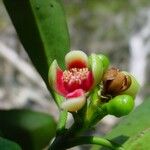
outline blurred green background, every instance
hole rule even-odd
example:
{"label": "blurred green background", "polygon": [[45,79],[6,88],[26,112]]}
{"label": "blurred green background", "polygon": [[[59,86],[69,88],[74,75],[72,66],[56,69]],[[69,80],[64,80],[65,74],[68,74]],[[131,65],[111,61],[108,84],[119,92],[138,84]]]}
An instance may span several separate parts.
{"label": "blurred green background", "polygon": [[[89,54],[92,53],[101,53],[105,54],[110,58],[112,66],[116,66],[122,70],[127,70],[137,77],[141,85],[141,91],[137,97],[136,104],[140,104],[146,97],[150,96],[150,55],[150,0],[63,0],[71,39],[71,49],[80,49]],[[49,100],[50,96],[41,78],[35,70],[17,37],[16,33],[7,13],[1,0],[0,1],[0,108],[10,109],[11,108],[30,108],[50,113],[57,119],[58,115],[57,109],[53,102]],[[116,119],[113,117],[107,117],[97,129],[96,133],[105,134],[116,123]]]}

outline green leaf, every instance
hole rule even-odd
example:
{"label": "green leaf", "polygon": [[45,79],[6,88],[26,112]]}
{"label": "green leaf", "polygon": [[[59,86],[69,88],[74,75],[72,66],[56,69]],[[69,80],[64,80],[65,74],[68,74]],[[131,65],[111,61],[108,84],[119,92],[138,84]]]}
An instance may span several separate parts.
{"label": "green leaf", "polygon": [[129,139],[123,146],[126,148],[124,149],[131,150],[139,150],[137,149],[142,150],[146,150],[150,149],[150,142],[149,144],[150,138],[150,128],[149,128],[145,130],[141,132],[140,132],[134,136]]}
{"label": "green leaf", "polygon": [[40,150],[47,146],[52,138],[53,138],[56,132],[56,125],[52,117],[47,114],[33,111],[29,110],[17,110],[13,109],[15,110],[11,110],[5,111],[7,110],[0,111],[0,128],[4,137],[14,141],[18,143],[23,149],[28,150],[32,149],[33,150]]}
{"label": "green leaf", "polygon": [[48,86],[48,70],[51,63],[56,58],[58,62],[63,68],[64,64],[64,57],[70,48],[69,36],[65,17],[63,8],[61,3],[60,0],[3,0],[7,10],[15,27],[21,41],[24,47],[36,68],[39,72],[45,81]]}
{"label": "green leaf", "polygon": [[[144,144],[140,144],[141,143],[145,140],[142,140],[147,138],[147,141],[150,137],[150,135],[148,135],[150,127],[149,115],[150,113],[150,98],[148,98],[129,115],[122,120],[111,132],[106,135],[106,138],[115,142],[119,144],[121,144],[126,147],[130,146],[132,140],[139,135],[143,134],[144,132],[144,135],[140,138],[134,141],[136,142],[132,144],[133,148],[132,150],[135,150],[134,146],[137,145],[138,141],[141,147],[141,149],[139,150],[145,150],[143,146],[148,147],[150,150],[150,144],[148,141],[146,145]],[[104,150],[106,149],[99,146],[93,146],[92,150]],[[145,132],[146,130],[146,134]]]}
{"label": "green leaf", "polygon": [[11,141],[3,138],[1,136],[0,138],[0,150],[21,150],[20,146],[14,142]]}

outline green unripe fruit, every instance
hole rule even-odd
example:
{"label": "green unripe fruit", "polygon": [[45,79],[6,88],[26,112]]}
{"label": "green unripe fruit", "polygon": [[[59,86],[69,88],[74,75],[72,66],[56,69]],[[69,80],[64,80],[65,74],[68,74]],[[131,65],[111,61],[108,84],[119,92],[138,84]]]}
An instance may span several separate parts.
{"label": "green unripe fruit", "polygon": [[109,113],[107,114],[113,115],[117,117],[119,117],[127,115],[131,112],[134,106],[134,101],[132,97],[128,95],[121,95],[117,96],[110,100],[108,103],[104,104],[106,108],[106,111]]}
{"label": "green unripe fruit", "polygon": [[106,55],[100,54],[98,56],[101,60],[103,64],[104,71],[106,71],[108,69],[110,62],[108,58],[109,57],[104,56]]}

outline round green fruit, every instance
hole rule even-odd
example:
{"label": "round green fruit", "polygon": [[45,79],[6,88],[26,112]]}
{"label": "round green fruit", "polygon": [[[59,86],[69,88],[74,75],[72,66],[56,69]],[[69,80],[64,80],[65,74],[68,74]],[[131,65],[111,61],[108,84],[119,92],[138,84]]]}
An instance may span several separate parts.
{"label": "round green fruit", "polygon": [[108,113],[109,114],[113,115],[117,117],[119,117],[127,115],[131,112],[134,106],[134,101],[132,97],[128,95],[119,95],[115,97],[109,101],[106,105],[106,109]]}

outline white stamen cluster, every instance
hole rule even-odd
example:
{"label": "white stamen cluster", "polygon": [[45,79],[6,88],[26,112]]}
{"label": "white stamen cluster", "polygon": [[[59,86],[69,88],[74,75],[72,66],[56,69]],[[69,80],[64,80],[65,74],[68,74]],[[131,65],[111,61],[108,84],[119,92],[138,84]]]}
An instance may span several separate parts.
{"label": "white stamen cluster", "polygon": [[69,70],[65,70],[63,73],[63,81],[66,83],[70,84],[74,83],[81,84],[83,80],[85,80],[87,77],[89,70],[88,72],[88,68],[73,68]]}

